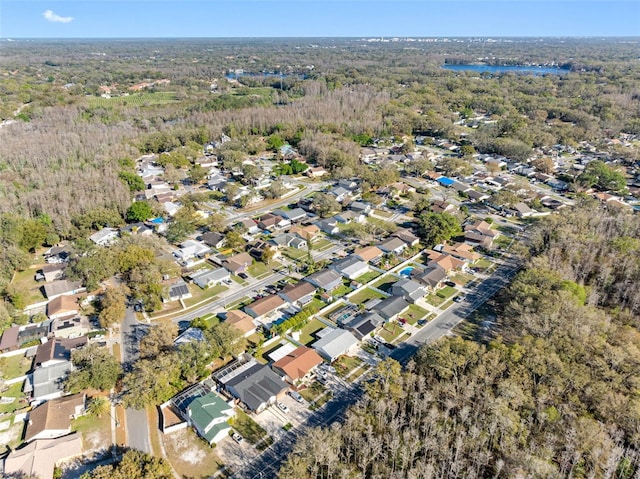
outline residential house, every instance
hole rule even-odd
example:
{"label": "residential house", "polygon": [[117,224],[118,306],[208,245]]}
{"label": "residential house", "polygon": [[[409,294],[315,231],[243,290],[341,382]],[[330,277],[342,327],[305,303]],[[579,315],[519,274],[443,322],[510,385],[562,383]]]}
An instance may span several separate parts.
{"label": "residential house", "polygon": [[69,261],[70,251],[67,246],[54,246],[45,251],[44,256],[46,263],[50,264],[54,264],[65,263]]}
{"label": "residential house", "polygon": [[474,201],[475,202],[482,202],[488,200],[490,197],[490,195],[484,192],[478,191],[474,189],[470,189],[466,193],[470,200]]}
{"label": "residential house", "polygon": [[376,159],[377,155],[376,151],[372,148],[364,147],[361,150],[360,155],[360,159],[363,163],[367,164],[372,162],[372,161]]}
{"label": "residential house", "polygon": [[168,294],[169,301],[174,301],[188,299],[193,296],[189,290],[188,286],[184,281],[180,280],[169,287]]}
{"label": "residential house", "polygon": [[336,186],[328,191],[328,194],[332,195],[337,201],[341,203],[351,195],[351,191],[345,188],[340,186]]}
{"label": "residential house", "polygon": [[242,220],[236,225],[246,229],[248,234],[253,235],[260,233],[261,230],[256,221],[250,218],[246,218]]}
{"label": "residential house", "polygon": [[241,402],[250,411],[256,413],[262,412],[266,407],[273,404],[287,392],[288,386],[279,376],[266,365],[258,363],[255,359],[243,357],[242,359],[233,362],[214,374],[215,379],[222,384],[226,391]]}
{"label": "residential house", "polygon": [[348,224],[352,222],[361,223],[365,222],[366,218],[365,215],[352,210],[348,210],[337,214],[333,217],[338,223]]}
{"label": "residential house", "polygon": [[47,317],[52,320],[62,318],[71,317],[77,315],[79,311],[79,307],[75,296],[65,295],[55,297],[55,298],[47,303]]}
{"label": "residential house", "polygon": [[308,276],[303,279],[320,289],[322,289],[328,292],[332,291],[339,286],[342,282],[342,277],[339,272],[338,272],[333,269],[324,269]]}
{"label": "residential house", "polygon": [[370,271],[370,267],[368,264],[357,257],[351,255],[343,259],[336,261],[329,266],[330,269],[333,269],[338,272],[343,276],[349,279],[353,280]]}
{"label": "residential house", "polygon": [[390,191],[395,191],[399,195],[404,195],[415,192],[416,190],[415,188],[403,182],[397,182],[390,184],[388,187]]}
{"label": "residential house", "polygon": [[367,312],[356,316],[350,321],[342,326],[353,334],[358,340],[362,340],[366,337],[376,333],[385,322],[384,318],[374,311],[375,312]]}
{"label": "residential house", "polygon": [[272,294],[259,299],[244,307],[245,312],[258,321],[263,322],[271,315],[286,306],[285,302],[281,297],[276,294]]}
{"label": "residential house", "polygon": [[306,281],[301,281],[295,284],[289,284],[282,289],[278,294],[287,302],[302,307],[311,302],[317,290],[316,286]]}
{"label": "residential house", "polygon": [[425,288],[417,282],[411,279],[403,278],[392,285],[392,289],[391,291],[394,296],[398,296],[404,298],[408,302],[414,304],[425,296],[426,294]]}
{"label": "residential house", "polygon": [[6,478],[14,475],[19,477],[23,476],[41,479],[53,479],[55,466],[65,461],[81,456],[83,451],[81,434],[74,433],[55,439],[37,439],[32,441],[24,447],[12,450],[4,460],[4,472]]}
{"label": "residential house", "polygon": [[354,355],[357,349],[359,341],[351,332],[341,329],[331,329],[324,334],[321,338],[314,342],[312,346],[318,353],[321,356],[330,362],[334,362],[338,358],[343,355]]}
{"label": "residential house", "polygon": [[467,225],[464,227],[465,239],[468,243],[478,244],[486,248],[491,248],[493,241],[501,234],[497,231],[492,229],[490,224],[484,221],[479,220]]}
{"label": "residential house", "polygon": [[295,384],[309,377],[318,365],[324,361],[315,350],[305,346],[300,346],[272,364],[271,366],[273,370],[286,381],[291,384]]}
{"label": "residential house", "polygon": [[452,213],[458,210],[457,206],[449,202],[440,200],[435,200],[432,204],[430,208],[431,212],[440,214],[443,213]]}
{"label": "residential house", "polygon": [[481,258],[481,255],[472,251],[473,246],[467,243],[456,243],[452,245],[444,245],[440,248],[440,252],[450,255],[459,260],[463,261],[468,264],[472,264]]}
{"label": "residential house", "polygon": [[391,253],[397,255],[401,254],[407,247],[407,243],[401,239],[395,236],[392,236],[384,241],[378,245],[378,248],[387,253]]}
{"label": "residential house", "polygon": [[466,264],[465,262],[447,254],[438,254],[430,258],[431,260],[427,265],[427,267],[437,267],[441,269],[448,274],[454,271],[458,270],[462,270],[466,268]]}
{"label": "residential house", "polygon": [[536,212],[523,202],[519,202],[513,206],[513,209],[518,217],[529,217],[533,216]]}
{"label": "residential house", "polygon": [[369,215],[373,209],[372,205],[368,203],[360,201],[354,201],[349,204],[348,208],[351,210],[364,215]]}
{"label": "residential house", "polygon": [[447,279],[447,272],[442,269],[436,266],[432,266],[427,268],[418,275],[415,276],[415,279],[425,285],[430,291],[434,292],[442,286]]}
{"label": "residential house", "polygon": [[149,236],[153,234],[153,227],[151,227],[142,222],[138,222],[136,223],[128,224],[120,229],[120,234],[138,235]]}
{"label": "residential house", "polygon": [[46,284],[42,288],[44,294],[50,301],[60,296],[67,295],[74,295],[87,291],[78,280],[78,282],[66,280],[59,280]]}
{"label": "residential house", "polygon": [[218,171],[210,175],[209,176],[207,182],[207,187],[214,191],[223,191],[227,185],[228,181],[227,177],[226,177]]}
{"label": "residential house", "polygon": [[244,312],[236,309],[227,311],[226,315],[225,322],[237,328],[242,332],[244,337],[248,337],[256,331],[256,326],[254,321],[252,317]]}
{"label": "residential house", "polygon": [[88,318],[85,316],[76,316],[74,317],[60,318],[52,320],[50,324],[50,334],[52,334],[54,338],[74,338],[82,336],[88,333],[91,328]]}
{"label": "residential house", "polygon": [[359,187],[359,179],[357,178],[354,178],[350,179],[341,179],[337,181],[337,186],[345,188],[351,191],[357,190]]}
{"label": "residential house", "polygon": [[164,202],[160,202],[164,210],[168,215],[172,217],[178,212],[181,207],[182,206],[178,203],[170,201],[166,201]]}
{"label": "residential house", "polygon": [[180,248],[173,254],[182,262],[186,262],[194,258],[204,258],[207,254],[211,253],[211,248],[208,246],[198,241],[194,240],[187,240],[180,244]]}
{"label": "residential house", "polygon": [[51,263],[53,264],[48,264],[42,267],[40,271],[41,276],[36,275],[36,281],[41,277],[46,282],[51,282],[57,280],[63,279],[65,271],[67,265],[64,263]]}
{"label": "residential house", "polygon": [[195,327],[189,327],[178,336],[174,341],[174,345],[177,346],[188,343],[197,342],[202,342],[206,341],[206,339],[202,330],[202,329]]}
{"label": "residential house", "polygon": [[88,344],[88,338],[85,336],[75,338],[58,338],[50,340],[38,345],[34,358],[33,365],[33,369],[42,368],[65,362],[71,359],[71,350],[82,347]]}
{"label": "residential house", "polygon": [[24,439],[27,442],[39,439],[52,439],[66,435],[71,432],[71,420],[81,416],[85,411],[85,395],[81,393],[50,400],[38,406],[29,413],[25,428]]}
{"label": "residential house", "polygon": [[328,174],[328,172],[325,168],[321,167],[312,167],[307,170],[305,174],[309,177],[312,178],[319,178]]}
{"label": "residential house", "polygon": [[223,265],[227,270],[233,274],[237,274],[246,272],[248,268],[252,263],[253,259],[250,254],[246,253],[240,253],[223,260]]}
{"label": "residential house", "polygon": [[186,409],[186,413],[189,423],[203,439],[211,445],[218,442],[229,435],[231,428],[228,420],[235,415],[235,411],[233,407],[228,404],[218,395],[211,391],[204,395],[191,400]]}
{"label": "residential house", "polygon": [[319,238],[320,230],[317,225],[311,224],[312,225],[298,226],[294,226],[288,230],[290,234],[294,234],[302,239],[306,240],[308,242],[313,242]]}
{"label": "residential house", "polygon": [[301,221],[307,218],[307,213],[304,209],[300,208],[295,208],[288,210],[278,209],[273,211],[272,214],[279,216],[291,222],[296,222]]}
{"label": "residential house", "polygon": [[32,374],[27,375],[23,391],[31,396],[34,401],[40,402],[60,397],[64,395],[64,383],[66,378],[73,369],[73,365],[70,359],[44,367],[37,367]]}
{"label": "residential house", "polygon": [[230,281],[230,274],[228,270],[224,268],[216,268],[218,269],[210,270],[204,269],[190,275],[191,280],[202,289],[216,285],[217,285],[225,281]]}
{"label": "residential house", "polygon": [[333,235],[338,234],[340,230],[337,225],[337,221],[333,218],[328,218],[317,221],[315,224],[320,230],[326,234]]}
{"label": "residential house", "polygon": [[258,227],[263,230],[273,231],[281,229],[291,225],[290,221],[280,216],[270,213],[261,216],[258,220]]}
{"label": "residential house", "polygon": [[13,326],[4,330],[4,331],[0,340],[0,353],[17,350],[19,347],[19,340],[20,326]]}
{"label": "residential house", "polygon": [[303,239],[296,235],[289,233],[280,233],[282,234],[275,235],[271,241],[279,247],[291,247],[295,249],[302,249],[307,247],[307,241]]}
{"label": "residential house", "polygon": [[373,309],[375,311],[388,321],[395,320],[401,314],[409,308],[409,304],[402,296],[390,296],[376,305]]}
{"label": "residential house", "polygon": [[199,239],[206,245],[212,248],[219,250],[223,248],[226,240],[224,235],[220,233],[216,232],[207,232],[202,235]]}
{"label": "residential house", "polygon": [[96,244],[101,246],[105,246],[109,245],[115,241],[118,237],[119,232],[118,229],[114,228],[105,227],[99,231],[90,236],[89,235],[89,240]]}
{"label": "residential house", "polygon": [[363,261],[368,262],[372,264],[376,264],[383,257],[384,253],[381,249],[376,246],[367,246],[365,247],[359,248],[354,251],[353,256],[357,257]]}
{"label": "residential house", "polygon": [[393,236],[400,239],[405,242],[408,247],[414,247],[419,244],[420,238],[418,237],[409,230],[405,228],[400,229],[393,234]]}

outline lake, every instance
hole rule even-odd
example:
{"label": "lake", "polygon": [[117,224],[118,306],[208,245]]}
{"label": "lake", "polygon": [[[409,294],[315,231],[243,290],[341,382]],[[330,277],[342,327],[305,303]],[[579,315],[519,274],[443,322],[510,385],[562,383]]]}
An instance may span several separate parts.
{"label": "lake", "polygon": [[569,72],[569,70],[556,67],[519,66],[504,66],[496,65],[474,64],[444,64],[442,68],[455,71],[473,71],[479,73],[491,73],[496,74],[512,72],[515,73],[523,73],[536,75],[553,74],[565,74]]}

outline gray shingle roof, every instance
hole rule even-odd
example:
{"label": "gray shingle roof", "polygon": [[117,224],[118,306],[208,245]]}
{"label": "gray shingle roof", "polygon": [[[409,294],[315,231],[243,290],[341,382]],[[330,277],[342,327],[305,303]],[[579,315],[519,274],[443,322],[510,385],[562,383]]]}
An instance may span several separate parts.
{"label": "gray shingle roof", "polygon": [[392,296],[382,301],[377,305],[376,304],[375,309],[383,318],[390,319],[399,314],[407,308],[409,307],[409,303],[403,298],[398,296]]}
{"label": "gray shingle roof", "polygon": [[255,411],[263,404],[269,401],[270,398],[277,395],[287,389],[287,385],[282,381],[280,377],[267,366],[262,364],[257,364],[227,382],[226,386],[235,390],[239,396],[239,398],[246,406]]}

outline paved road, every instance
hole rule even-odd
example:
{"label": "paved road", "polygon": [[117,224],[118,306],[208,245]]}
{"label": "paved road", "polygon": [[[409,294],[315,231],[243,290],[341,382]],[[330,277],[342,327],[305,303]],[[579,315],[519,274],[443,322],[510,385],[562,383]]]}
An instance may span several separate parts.
{"label": "paved road", "polygon": [[[189,322],[198,317],[224,309],[247,296],[253,296],[257,291],[266,286],[288,277],[287,273],[281,273],[277,272],[246,286],[222,298],[204,305],[178,316],[172,318],[173,323]],[[319,261],[330,256],[344,247],[335,245],[319,253],[313,252],[315,261]]]}
{"label": "paved road", "polygon": [[[121,329],[122,361],[125,371],[130,370],[134,362],[138,359],[139,351],[139,340],[145,333],[148,326],[138,322],[133,308],[127,308],[126,314]],[[152,454],[152,451],[149,436],[149,426],[147,418],[146,411],[127,408],[125,412],[127,439],[127,444],[131,448]]]}
{"label": "paved road", "polygon": [[[519,268],[514,261],[507,259],[496,269],[492,275],[467,294],[465,301],[456,303],[422,328],[401,346],[394,350],[390,356],[402,363],[406,363],[422,344],[431,342],[448,334],[474,310],[478,308],[498,291],[507,285]],[[298,428],[286,435],[257,457],[247,466],[234,474],[233,479],[263,479],[276,477],[277,472],[288,455],[293,449],[299,435],[304,434],[306,428],[322,426],[326,426],[341,419],[348,407],[360,399],[363,394],[363,388],[358,384],[351,384],[337,392],[334,398],[310,417],[303,427]]]}

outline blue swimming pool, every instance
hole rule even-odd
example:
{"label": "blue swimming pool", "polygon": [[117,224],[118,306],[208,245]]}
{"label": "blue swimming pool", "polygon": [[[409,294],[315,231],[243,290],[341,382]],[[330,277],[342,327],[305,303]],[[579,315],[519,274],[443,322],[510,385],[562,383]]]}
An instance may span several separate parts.
{"label": "blue swimming pool", "polygon": [[406,267],[400,271],[399,274],[406,277],[410,276],[410,275],[414,268],[412,267]]}

